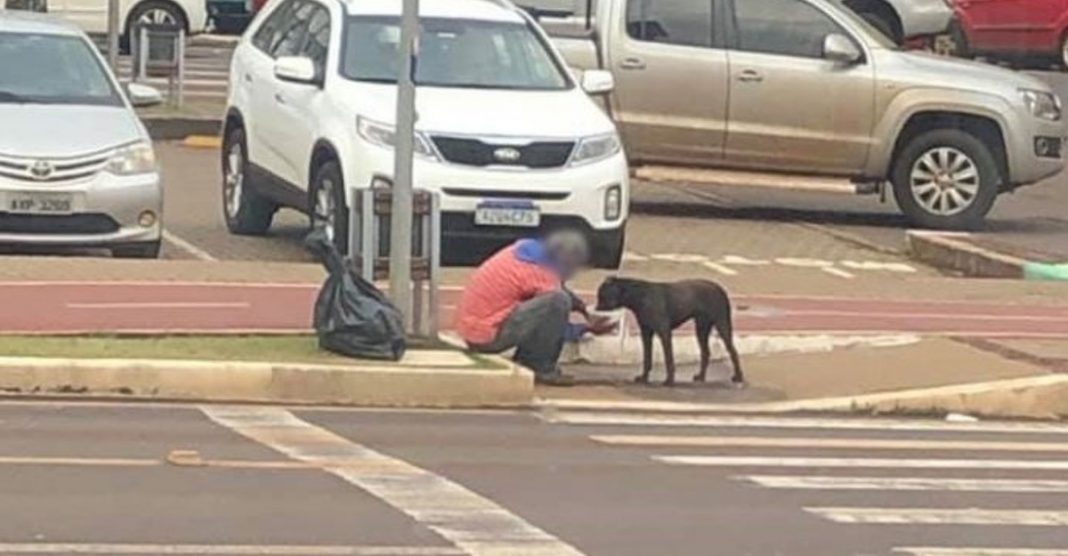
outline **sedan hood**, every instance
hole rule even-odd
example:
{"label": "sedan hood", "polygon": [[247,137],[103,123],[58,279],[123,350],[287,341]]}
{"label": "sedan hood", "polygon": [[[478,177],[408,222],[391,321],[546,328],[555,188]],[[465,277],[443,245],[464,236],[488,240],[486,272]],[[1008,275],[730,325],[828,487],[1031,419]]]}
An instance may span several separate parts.
{"label": "sedan hood", "polygon": [[[429,133],[540,138],[574,138],[611,132],[615,129],[613,124],[590,98],[576,90],[554,91],[537,91],[420,87],[416,93],[417,119],[416,129]],[[353,107],[354,111],[366,117],[386,123],[393,123],[395,118],[396,89],[393,85],[372,84],[349,82],[354,92],[346,97],[361,99]]]}
{"label": "sedan hood", "polygon": [[0,154],[18,157],[39,157],[58,158],[75,156],[97,152],[141,139],[145,137],[143,129],[133,112],[125,107],[70,105],[13,104],[1,103],[0,108],[0,119],[3,131],[0,135]]}

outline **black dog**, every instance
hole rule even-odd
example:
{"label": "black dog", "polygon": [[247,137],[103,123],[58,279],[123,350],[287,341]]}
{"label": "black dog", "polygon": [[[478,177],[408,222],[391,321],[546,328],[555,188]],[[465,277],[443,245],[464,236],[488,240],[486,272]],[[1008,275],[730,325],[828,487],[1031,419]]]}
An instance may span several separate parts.
{"label": "black dog", "polygon": [[712,328],[716,329],[730,356],[734,370],[732,382],[740,385],[745,381],[733,340],[731,306],[727,292],[718,284],[708,280],[689,280],[672,283],[659,283],[630,279],[610,277],[599,287],[597,309],[603,311],[627,308],[635,314],[641,331],[643,350],[643,370],[635,382],[648,383],[652,365],[652,339],[654,334],[659,337],[662,344],[667,375],[664,385],[673,385],[675,380],[675,368],[672,341],[672,331],[693,318],[700,350],[700,371],[693,377],[696,382],[705,381],[710,357],[709,338]]}

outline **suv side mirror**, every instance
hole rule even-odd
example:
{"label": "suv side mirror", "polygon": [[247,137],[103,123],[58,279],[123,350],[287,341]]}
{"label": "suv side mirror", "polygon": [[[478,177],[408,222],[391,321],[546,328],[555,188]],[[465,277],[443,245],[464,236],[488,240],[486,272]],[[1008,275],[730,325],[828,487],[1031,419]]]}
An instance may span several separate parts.
{"label": "suv side mirror", "polygon": [[600,95],[610,93],[614,88],[614,78],[611,72],[603,70],[587,70],[582,73],[581,80],[581,87],[588,95]]}
{"label": "suv side mirror", "polygon": [[126,85],[126,91],[131,104],[134,108],[140,108],[154,106],[162,103],[163,99],[160,91],[154,87],[132,82]]}
{"label": "suv side mirror", "polygon": [[858,62],[863,58],[863,54],[852,40],[844,35],[836,33],[832,33],[825,37],[823,45],[823,55],[825,59],[845,65],[850,65]]}
{"label": "suv side mirror", "polygon": [[274,74],[279,80],[302,84],[318,85],[317,73],[314,62],[310,58],[304,57],[296,57],[284,56],[279,58],[275,61],[274,68]]}

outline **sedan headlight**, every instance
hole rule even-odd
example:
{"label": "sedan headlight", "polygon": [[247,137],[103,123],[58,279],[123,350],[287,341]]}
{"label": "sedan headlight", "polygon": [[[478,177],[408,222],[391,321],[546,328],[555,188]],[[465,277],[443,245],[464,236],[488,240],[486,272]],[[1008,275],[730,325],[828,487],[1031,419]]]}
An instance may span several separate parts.
{"label": "sedan headlight", "polygon": [[589,137],[582,139],[579,143],[572,156],[570,164],[573,166],[595,162],[609,157],[620,151],[621,145],[618,135],[613,133]]}
{"label": "sedan headlight", "polygon": [[1043,91],[1027,89],[1021,89],[1020,92],[1025,104],[1032,115],[1039,118],[1051,121],[1059,121],[1061,117],[1062,108],[1060,99],[1054,94]]}
{"label": "sedan headlight", "polygon": [[[379,146],[391,149],[395,147],[395,127],[359,116],[357,120],[357,129],[359,136],[368,142]],[[415,154],[422,157],[436,160],[437,157],[429,139],[421,132],[415,130],[413,148]]]}
{"label": "sedan headlight", "polygon": [[112,155],[107,164],[107,170],[113,174],[123,176],[155,172],[157,167],[153,149],[150,143],[144,142],[139,142],[119,148]]}

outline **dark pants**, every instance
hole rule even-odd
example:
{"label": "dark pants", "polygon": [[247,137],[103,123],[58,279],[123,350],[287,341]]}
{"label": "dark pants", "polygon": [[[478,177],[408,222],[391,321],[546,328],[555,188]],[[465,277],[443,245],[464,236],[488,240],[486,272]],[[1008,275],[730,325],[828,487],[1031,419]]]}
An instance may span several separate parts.
{"label": "dark pants", "polygon": [[475,351],[485,353],[498,353],[516,347],[514,360],[540,375],[551,374],[557,371],[557,365],[563,346],[572,303],[570,296],[561,290],[542,294],[520,304],[510,314],[503,323],[494,340],[486,344],[469,346]]}

